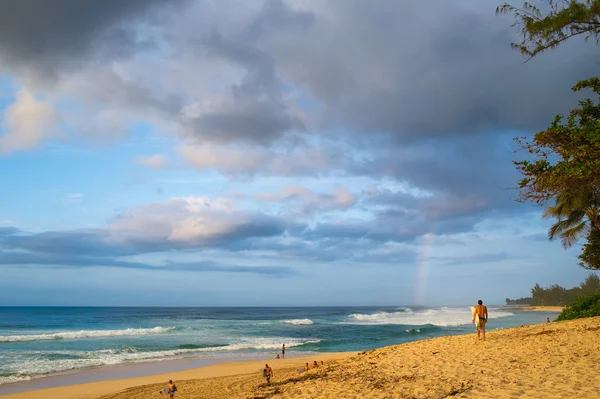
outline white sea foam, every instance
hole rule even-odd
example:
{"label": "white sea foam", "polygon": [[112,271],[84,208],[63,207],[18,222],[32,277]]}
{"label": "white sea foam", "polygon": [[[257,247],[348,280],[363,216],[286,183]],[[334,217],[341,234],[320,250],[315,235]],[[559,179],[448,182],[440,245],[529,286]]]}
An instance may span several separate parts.
{"label": "white sea foam", "polygon": [[310,319],[304,318],[306,319],[297,319],[287,320],[283,320],[283,323],[287,324],[296,325],[310,325],[314,324],[312,320]]}
{"label": "white sea foam", "polygon": [[[288,348],[297,347],[307,344],[319,343],[320,339],[303,339],[280,337],[264,338],[256,337],[254,338],[247,338],[235,343],[223,346],[183,349],[178,349],[151,351],[141,351],[130,348],[120,350],[107,349],[95,351],[54,351],[50,352],[42,351],[24,351],[19,353],[15,362],[9,365],[0,363],[0,384],[21,381],[50,374],[62,373],[85,368],[148,361],[156,361],[194,357],[211,356],[216,353],[251,350],[279,349],[284,342]],[[48,359],[48,354],[64,356],[68,358],[54,359]]]}
{"label": "white sea foam", "polygon": [[[472,315],[469,308],[448,308],[444,307],[439,309],[428,309],[414,312],[409,309],[399,312],[381,312],[370,314],[350,314],[345,324],[359,324],[363,325],[384,324],[396,324],[420,326],[425,325],[432,325],[444,327],[471,324],[472,320]],[[490,319],[506,317],[515,315],[513,313],[500,311],[490,312]]]}
{"label": "white sea foam", "polygon": [[52,333],[25,335],[16,335],[0,336],[0,343],[35,341],[56,340],[67,340],[87,338],[109,337],[141,335],[160,334],[167,333],[174,330],[175,327],[156,327],[152,328],[131,328],[119,330],[92,330],[70,331]]}
{"label": "white sea foam", "polygon": [[18,382],[27,381],[32,379],[32,377],[30,376],[24,375],[22,376],[0,376],[0,385],[3,384]]}

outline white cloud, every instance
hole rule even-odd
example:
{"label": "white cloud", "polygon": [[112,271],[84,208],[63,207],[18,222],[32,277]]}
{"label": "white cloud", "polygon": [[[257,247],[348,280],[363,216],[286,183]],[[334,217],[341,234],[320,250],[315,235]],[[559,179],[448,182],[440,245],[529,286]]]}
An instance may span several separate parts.
{"label": "white cloud", "polygon": [[282,188],[279,192],[273,193],[260,193],[256,195],[256,199],[260,201],[277,202],[291,202],[293,205],[293,212],[308,215],[318,212],[334,211],[339,210],[346,210],[354,205],[357,201],[357,197],[344,187],[334,189],[331,193],[319,193],[303,187],[295,186],[288,186]]}
{"label": "white cloud", "polygon": [[2,125],[4,132],[0,137],[0,154],[6,154],[18,151],[34,148],[50,135],[55,129],[55,117],[52,107],[49,103],[36,99],[33,93],[27,88],[23,86],[17,93],[15,102],[8,106],[5,110]]}
{"label": "white cloud", "polygon": [[71,203],[83,201],[84,195],[83,193],[68,193],[66,196],[66,198],[67,202]]}
{"label": "white cloud", "polygon": [[107,229],[109,233],[109,240],[115,243],[132,242],[148,243],[153,242],[161,245],[202,246],[223,239],[234,239],[240,237],[268,235],[280,232],[279,220],[260,213],[253,213],[238,209],[233,202],[226,198],[218,197],[214,199],[190,196],[183,198],[175,198],[162,202],[144,204],[136,208],[129,210],[109,222]]}
{"label": "white cloud", "polygon": [[187,145],[179,147],[179,151],[186,163],[201,171],[208,170],[216,170],[225,175],[240,175],[244,176],[257,174],[282,176],[313,175],[328,172],[335,164],[329,155],[315,147],[306,145],[289,150],[282,150],[270,149],[260,146],[218,145],[207,143],[197,145]]}
{"label": "white cloud", "polygon": [[165,168],[170,164],[166,156],[158,154],[154,155],[146,156],[139,156],[135,158],[135,162],[146,167],[154,169],[161,169]]}

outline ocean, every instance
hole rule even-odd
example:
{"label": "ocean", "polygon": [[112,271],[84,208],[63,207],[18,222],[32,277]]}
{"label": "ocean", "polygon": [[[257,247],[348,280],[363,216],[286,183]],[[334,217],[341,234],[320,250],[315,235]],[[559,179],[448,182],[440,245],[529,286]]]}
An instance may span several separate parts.
{"label": "ocean", "polygon": [[[286,357],[299,356],[321,352],[359,351],[439,336],[469,333],[474,331],[468,306],[460,307],[293,307],[146,308],[68,307],[0,307],[0,384],[29,380],[54,374],[67,373],[101,366],[180,359],[198,359],[208,361],[263,359],[275,358],[282,344],[286,344]],[[547,317],[556,318],[556,313],[509,311],[490,308],[489,330],[544,322]]]}

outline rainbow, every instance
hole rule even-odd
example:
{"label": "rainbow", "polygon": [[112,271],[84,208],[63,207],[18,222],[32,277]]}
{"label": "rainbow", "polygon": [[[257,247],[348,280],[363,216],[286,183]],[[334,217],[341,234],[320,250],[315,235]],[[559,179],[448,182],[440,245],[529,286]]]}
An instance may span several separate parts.
{"label": "rainbow", "polygon": [[429,261],[430,253],[434,236],[430,232],[421,237],[421,241],[417,272],[414,288],[414,305],[420,305],[422,302],[429,270]]}

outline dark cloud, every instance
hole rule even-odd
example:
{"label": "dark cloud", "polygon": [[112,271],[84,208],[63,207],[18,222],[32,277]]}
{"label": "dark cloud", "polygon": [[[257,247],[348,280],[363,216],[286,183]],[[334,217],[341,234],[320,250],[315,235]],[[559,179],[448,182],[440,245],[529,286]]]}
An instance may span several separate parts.
{"label": "dark cloud", "polygon": [[19,232],[19,229],[12,227],[0,227],[0,237],[4,236],[8,236],[16,234]]}
{"label": "dark cloud", "polygon": [[25,266],[30,265],[60,267],[74,267],[78,268],[89,267],[111,267],[142,270],[161,271],[221,272],[236,273],[246,273],[270,275],[288,275],[294,273],[289,267],[257,266],[244,266],[221,264],[214,262],[207,261],[201,262],[167,262],[161,265],[152,265],[140,262],[136,262],[116,259],[108,257],[79,256],[66,253],[59,254],[24,253],[20,252],[0,252],[0,265],[13,265]]}
{"label": "dark cloud", "polygon": [[520,54],[510,48],[510,42],[519,40],[510,18],[496,16],[494,12],[497,3],[490,0],[477,2],[463,1],[447,3],[417,2],[410,5],[390,0],[377,2],[377,6],[361,1],[312,2],[315,21],[303,35],[277,37],[262,42],[265,49],[276,60],[278,68],[296,84],[304,88],[325,106],[330,121],[340,122],[360,132],[390,132],[403,142],[419,141],[425,138],[510,129],[540,129],[548,124],[556,113],[568,111],[575,103],[576,96],[568,90],[577,80],[595,75],[597,69],[595,52],[587,51],[577,39],[564,45],[555,53],[544,54],[524,65]]}
{"label": "dark cloud", "polygon": [[104,0],[99,2],[72,0],[21,0],[0,2],[0,59],[5,64],[37,69],[48,75],[68,69],[88,61],[92,54],[106,58],[127,56],[138,49],[153,45],[150,40],[143,38],[131,24],[147,20],[150,12],[158,7],[173,6],[181,2],[181,0],[166,2],[162,0]]}
{"label": "dark cloud", "polygon": [[190,123],[191,134],[204,140],[218,142],[245,141],[267,144],[292,130],[304,130],[304,124],[293,112],[284,99],[284,84],[277,75],[276,66],[272,57],[255,45],[256,41],[266,35],[276,35],[283,31],[293,31],[299,35],[312,23],[313,17],[312,13],[294,11],[280,0],[266,1],[259,15],[237,34],[225,38],[216,28],[201,44],[205,56],[218,58],[243,68],[245,74],[240,83],[232,86],[229,98],[222,102],[208,106],[209,110],[192,116]]}

